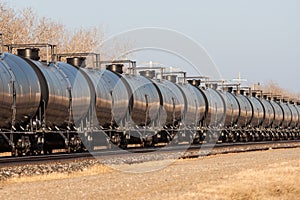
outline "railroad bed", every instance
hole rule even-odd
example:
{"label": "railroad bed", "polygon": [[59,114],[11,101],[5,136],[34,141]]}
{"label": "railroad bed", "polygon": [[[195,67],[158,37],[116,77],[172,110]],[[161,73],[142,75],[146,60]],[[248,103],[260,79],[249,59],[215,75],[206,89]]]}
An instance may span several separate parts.
{"label": "railroad bed", "polygon": [[94,152],[91,154],[87,152],[83,153],[69,154],[61,154],[21,157],[4,157],[0,159],[0,180],[6,180],[12,177],[30,176],[34,175],[54,173],[55,172],[68,173],[85,170],[92,166],[100,163],[118,169],[118,165],[127,164],[132,164],[152,161],[167,160],[171,162],[178,159],[194,158],[209,155],[243,152],[267,150],[270,149],[293,148],[300,147],[300,141],[297,140],[293,141],[286,141],[250,143],[217,144],[215,145],[208,144],[187,146],[185,145],[161,148],[132,149],[126,150],[105,150]]}
{"label": "railroad bed", "polygon": [[[36,175],[30,177],[13,178],[2,183],[0,181],[0,197],[4,199],[85,199],[185,199],[294,199],[298,199],[300,192],[299,179],[300,173],[299,169],[300,165],[300,148],[287,149],[272,149],[265,151],[256,151],[241,153],[236,153],[222,154],[192,159],[180,159],[176,160],[170,165],[160,170],[153,171],[150,173],[125,173],[106,166],[98,164],[85,168],[74,173],[55,173],[44,175]],[[138,168],[144,168],[164,164],[164,160],[132,164],[120,164],[120,166]],[[56,167],[63,168],[62,164]],[[50,165],[43,165],[44,168]]]}

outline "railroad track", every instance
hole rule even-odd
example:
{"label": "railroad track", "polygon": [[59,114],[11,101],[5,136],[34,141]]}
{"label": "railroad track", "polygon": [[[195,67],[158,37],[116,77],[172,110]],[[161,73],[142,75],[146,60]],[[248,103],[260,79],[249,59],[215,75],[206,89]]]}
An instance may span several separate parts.
{"label": "railroad track", "polygon": [[72,154],[60,153],[48,155],[31,156],[17,157],[0,157],[0,167],[6,167],[19,165],[34,164],[38,164],[56,162],[65,162],[74,160],[87,159],[92,159],[96,158],[100,160],[110,158],[115,158],[127,156],[134,157],[143,154],[158,153],[156,154],[165,153],[165,154],[172,153],[179,153],[178,157],[183,158],[193,158],[206,155],[211,155],[228,153],[232,153],[252,151],[273,149],[284,148],[291,148],[300,147],[300,140],[289,140],[285,141],[268,141],[258,142],[236,143],[208,144],[210,143],[199,145],[181,145],[160,147],[142,148],[144,149],[134,148],[124,150],[120,149],[110,150],[102,150],[93,152],[73,153]]}

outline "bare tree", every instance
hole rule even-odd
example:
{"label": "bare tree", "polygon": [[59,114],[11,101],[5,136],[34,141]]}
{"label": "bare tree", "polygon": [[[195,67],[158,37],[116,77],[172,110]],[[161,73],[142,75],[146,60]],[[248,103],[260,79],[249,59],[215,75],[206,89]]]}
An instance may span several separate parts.
{"label": "bare tree", "polygon": [[271,93],[274,95],[278,95],[283,97],[287,97],[291,99],[299,99],[300,95],[300,94],[297,94],[293,93],[286,89],[279,86],[278,83],[277,83],[273,81],[270,81],[264,85],[263,90],[264,92]]}
{"label": "bare tree", "polygon": [[19,19],[22,23],[23,24],[20,24],[21,29],[20,30],[20,41],[17,41],[23,43],[28,43],[32,42],[33,35],[34,31],[35,24],[37,19],[36,20],[36,15],[33,10],[32,8],[28,8],[21,10],[21,11]]}
{"label": "bare tree", "polygon": [[73,32],[69,31],[65,33],[64,42],[62,42],[63,46],[60,46],[61,50],[63,50],[67,52],[89,52],[94,51],[97,46],[103,38],[103,35],[100,29],[98,28],[85,29],[81,27],[81,28]]}
{"label": "bare tree", "polygon": [[[119,41],[115,41],[111,50],[107,49],[103,49],[100,47],[101,43],[104,39],[104,35],[101,28],[85,28],[81,27],[76,30],[67,30],[64,25],[49,18],[43,17],[38,17],[32,8],[28,8],[17,11],[9,7],[6,3],[0,2],[0,32],[2,32],[4,36],[4,43],[8,44],[25,43],[50,43],[56,45],[58,52],[63,53],[86,52],[95,52],[100,53],[102,59],[112,59],[117,57],[129,48],[129,42]],[[42,49],[41,54],[42,60],[45,53]]]}

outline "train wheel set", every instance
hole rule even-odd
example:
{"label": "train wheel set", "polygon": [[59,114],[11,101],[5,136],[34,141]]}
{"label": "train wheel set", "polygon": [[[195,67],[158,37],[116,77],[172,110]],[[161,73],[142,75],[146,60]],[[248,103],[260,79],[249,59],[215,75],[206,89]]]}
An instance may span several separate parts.
{"label": "train wheel set", "polygon": [[[299,139],[300,113],[299,103],[284,97],[264,93],[235,85],[201,82],[197,77],[179,79],[179,74],[169,74],[149,68],[137,67],[135,62],[130,60],[109,61],[99,61],[99,54],[92,54],[97,60],[90,66],[86,60],[88,54],[83,53],[65,54],[54,54],[53,45],[45,44],[33,45],[7,45],[9,51],[2,54],[0,64],[0,152],[11,152],[13,156],[45,154],[50,154],[56,149],[63,149],[68,152],[94,151],[100,146],[127,148],[131,145],[148,146],[155,146],[159,144],[179,143],[184,142],[199,144],[206,142],[237,142]],[[51,60],[39,61],[39,47],[51,48]],[[13,48],[17,48],[17,55],[12,53]],[[66,62],[59,61],[62,57],[66,57]],[[101,67],[105,63],[105,68]]]}

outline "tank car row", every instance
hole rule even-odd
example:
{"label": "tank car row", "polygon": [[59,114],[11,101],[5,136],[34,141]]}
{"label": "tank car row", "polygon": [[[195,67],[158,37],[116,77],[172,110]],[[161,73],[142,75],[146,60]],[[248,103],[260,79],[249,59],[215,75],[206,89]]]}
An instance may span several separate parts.
{"label": "tank car row", "polygon": [[299,139],[300,113],[300,106],[295,102],[248,90],[243,90],[230,86],[221,88],[214,84],[203,84],[197,79],[192,79],[181,81],[174,74],[157,76],[156,71],[151,69],[140,71],[140,75],[135,74],[138,68],[134,68],[131,73],[123,73],[121,62],[114,62],[107,65],[105,69],[95,67],[85,66],[85,57],[69,57],[66,62],[57,61],[53,62],[47,62],[39,61],[38,48],[20,48],[17,55],[10,53],[2,53],[0,64],[0,152],[11,152],[13,156],[19,155],[49,153],[56,149],[63,149],[69,152],[76,152],[86,150],[95,150],[97,146],[105,145],[126,148],[133,144],[141,146],[154,146],[160,144],[187,142],[196,144],[206,142],[221,142],[254,141],[288,139]]}

